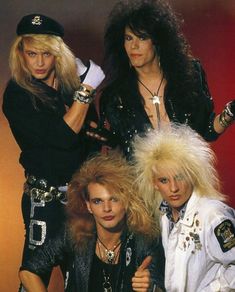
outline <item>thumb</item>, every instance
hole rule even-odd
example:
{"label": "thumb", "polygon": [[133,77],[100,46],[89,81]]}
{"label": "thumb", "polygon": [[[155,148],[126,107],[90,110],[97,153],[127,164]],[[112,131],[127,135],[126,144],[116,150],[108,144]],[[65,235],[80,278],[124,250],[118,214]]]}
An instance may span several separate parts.
{"label": "thumb", "polygon": [[137,271],[142,271],[147,268],[148,268],[148,267],[152,260],[152,257],[151,256],[147,256],[143,261],[139,267],[138,267]]}

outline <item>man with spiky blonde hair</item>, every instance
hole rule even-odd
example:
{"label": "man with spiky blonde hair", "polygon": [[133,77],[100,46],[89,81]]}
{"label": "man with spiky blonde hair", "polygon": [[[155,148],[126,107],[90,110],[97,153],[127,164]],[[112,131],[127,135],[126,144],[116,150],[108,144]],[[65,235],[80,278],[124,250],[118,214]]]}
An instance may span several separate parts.
{"label": "man with spiky blonde hair", "polygon": [[[215,165],[215,155],[208,143],[203,140],[200,136],[186,125],[171,124],[163,127],[159,130],[152,130],[144,137],[136,137],[134,144],[136,168],[138,175],[137,181],[142,195],[149,209],[156,217],[160,216],[162,236],[166,259],[165,278],[166,291],[188,292],[205,291],[234,291],[235,287],[235,210],[222,202],[226,198],[220,191],[220,184]],[[159,202],[161,212],[159,213]]]}

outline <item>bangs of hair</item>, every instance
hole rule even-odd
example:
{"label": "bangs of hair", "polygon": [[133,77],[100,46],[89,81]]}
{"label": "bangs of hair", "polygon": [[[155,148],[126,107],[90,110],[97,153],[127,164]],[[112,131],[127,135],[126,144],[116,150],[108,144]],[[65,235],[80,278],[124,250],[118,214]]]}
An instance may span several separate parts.
{"label": "bangs of hair", "polygon": [[148,207],[153,210],[153,203],[155,200],[155,208],[158,207],[161,199],[159,195],[153,187],[153,170],[165,173],[178,175],[178,172],[182,173],[185,178],[186,179],[193,184],[194,190],[201,196],[205,196],[221,200],[225,199],[224,195],[220,193],[220,183],[215,165],[216,157],[209,144],[197,133],[188,126],[171,123],[169,124],[162,124],[161,129],[152,130],[143,137],[137,136],[133,144],[134,149],[135,167],[137,174],[137,180],[138,186]]}
{"label": "bangs of hair", "polygon": [[153,180],[154,181],[156,177],[166,177],[168,178],[173,177],[177,180],[180,181],[184,181],[188,183],[189,184],[194,185],[195,181],[195,174],[192,174],[190,169],[186,166],[188,164],[180,165],[180,167],[176,161],[170,161],[164,160],[166,161],[159,163],[161,164],[156,163],[152,168]]}
{"label": "bangs of hair", "polygon": [[40,35],[25,35],[22,40],[22,42],[28,44],[32,45],[36,49],[49,52],[53,55],[56,56],[60,55],[62,39],[60,37],[52,35],[42,35],[38,34]]}

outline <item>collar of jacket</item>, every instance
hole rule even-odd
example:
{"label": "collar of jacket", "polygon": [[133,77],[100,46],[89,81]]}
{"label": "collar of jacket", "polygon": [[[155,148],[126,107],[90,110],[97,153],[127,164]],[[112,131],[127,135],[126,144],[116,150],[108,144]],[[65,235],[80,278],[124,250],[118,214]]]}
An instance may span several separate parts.
{"label": "collar of jacket", "polygon": [[200,197],[195,193],[197,192],[193,192],[193,193],[190,198],[187,205],[184,217],[183,219],[180,219],[180,223],[185,225],[188,226],[192,226],[194,222],[194,219],[195,217],[198,213],[197,209],[195,207],[198,203],[200,199]]}

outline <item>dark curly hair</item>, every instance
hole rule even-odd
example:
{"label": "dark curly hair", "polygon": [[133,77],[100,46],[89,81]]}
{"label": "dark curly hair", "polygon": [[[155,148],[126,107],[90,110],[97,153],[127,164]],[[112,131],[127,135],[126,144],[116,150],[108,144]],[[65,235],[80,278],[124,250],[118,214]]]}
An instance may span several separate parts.
{"label": "dark curly hair", "polygon": [[176,96],[182,96],[181,100],[171,97],[177,107],[183,104],[184,108],[190,108],[196,104],[198,96],[196,82],[198,76],[196,62],[192,62],[193,58],[191,52],[190,47],[181,31],[181,19],[172,9],[166,0],[125,0],[117,3],[111,11],[105,31],[104,44],[105,48],[104,61],[105,72],[107,76],[103,94],[108,95],[112,94],[112,89],[116,92],[119,90],[124,92],[126,97],[136,95],[141,99],[138,89],[136,71],[129,65],[129,61],[124,46],[124,36],[125,28],[129,27],[138,37],[144,34],[150,37],[154,44],[159,58],[162,71],[167,82],[165,91],[170,90]]}

